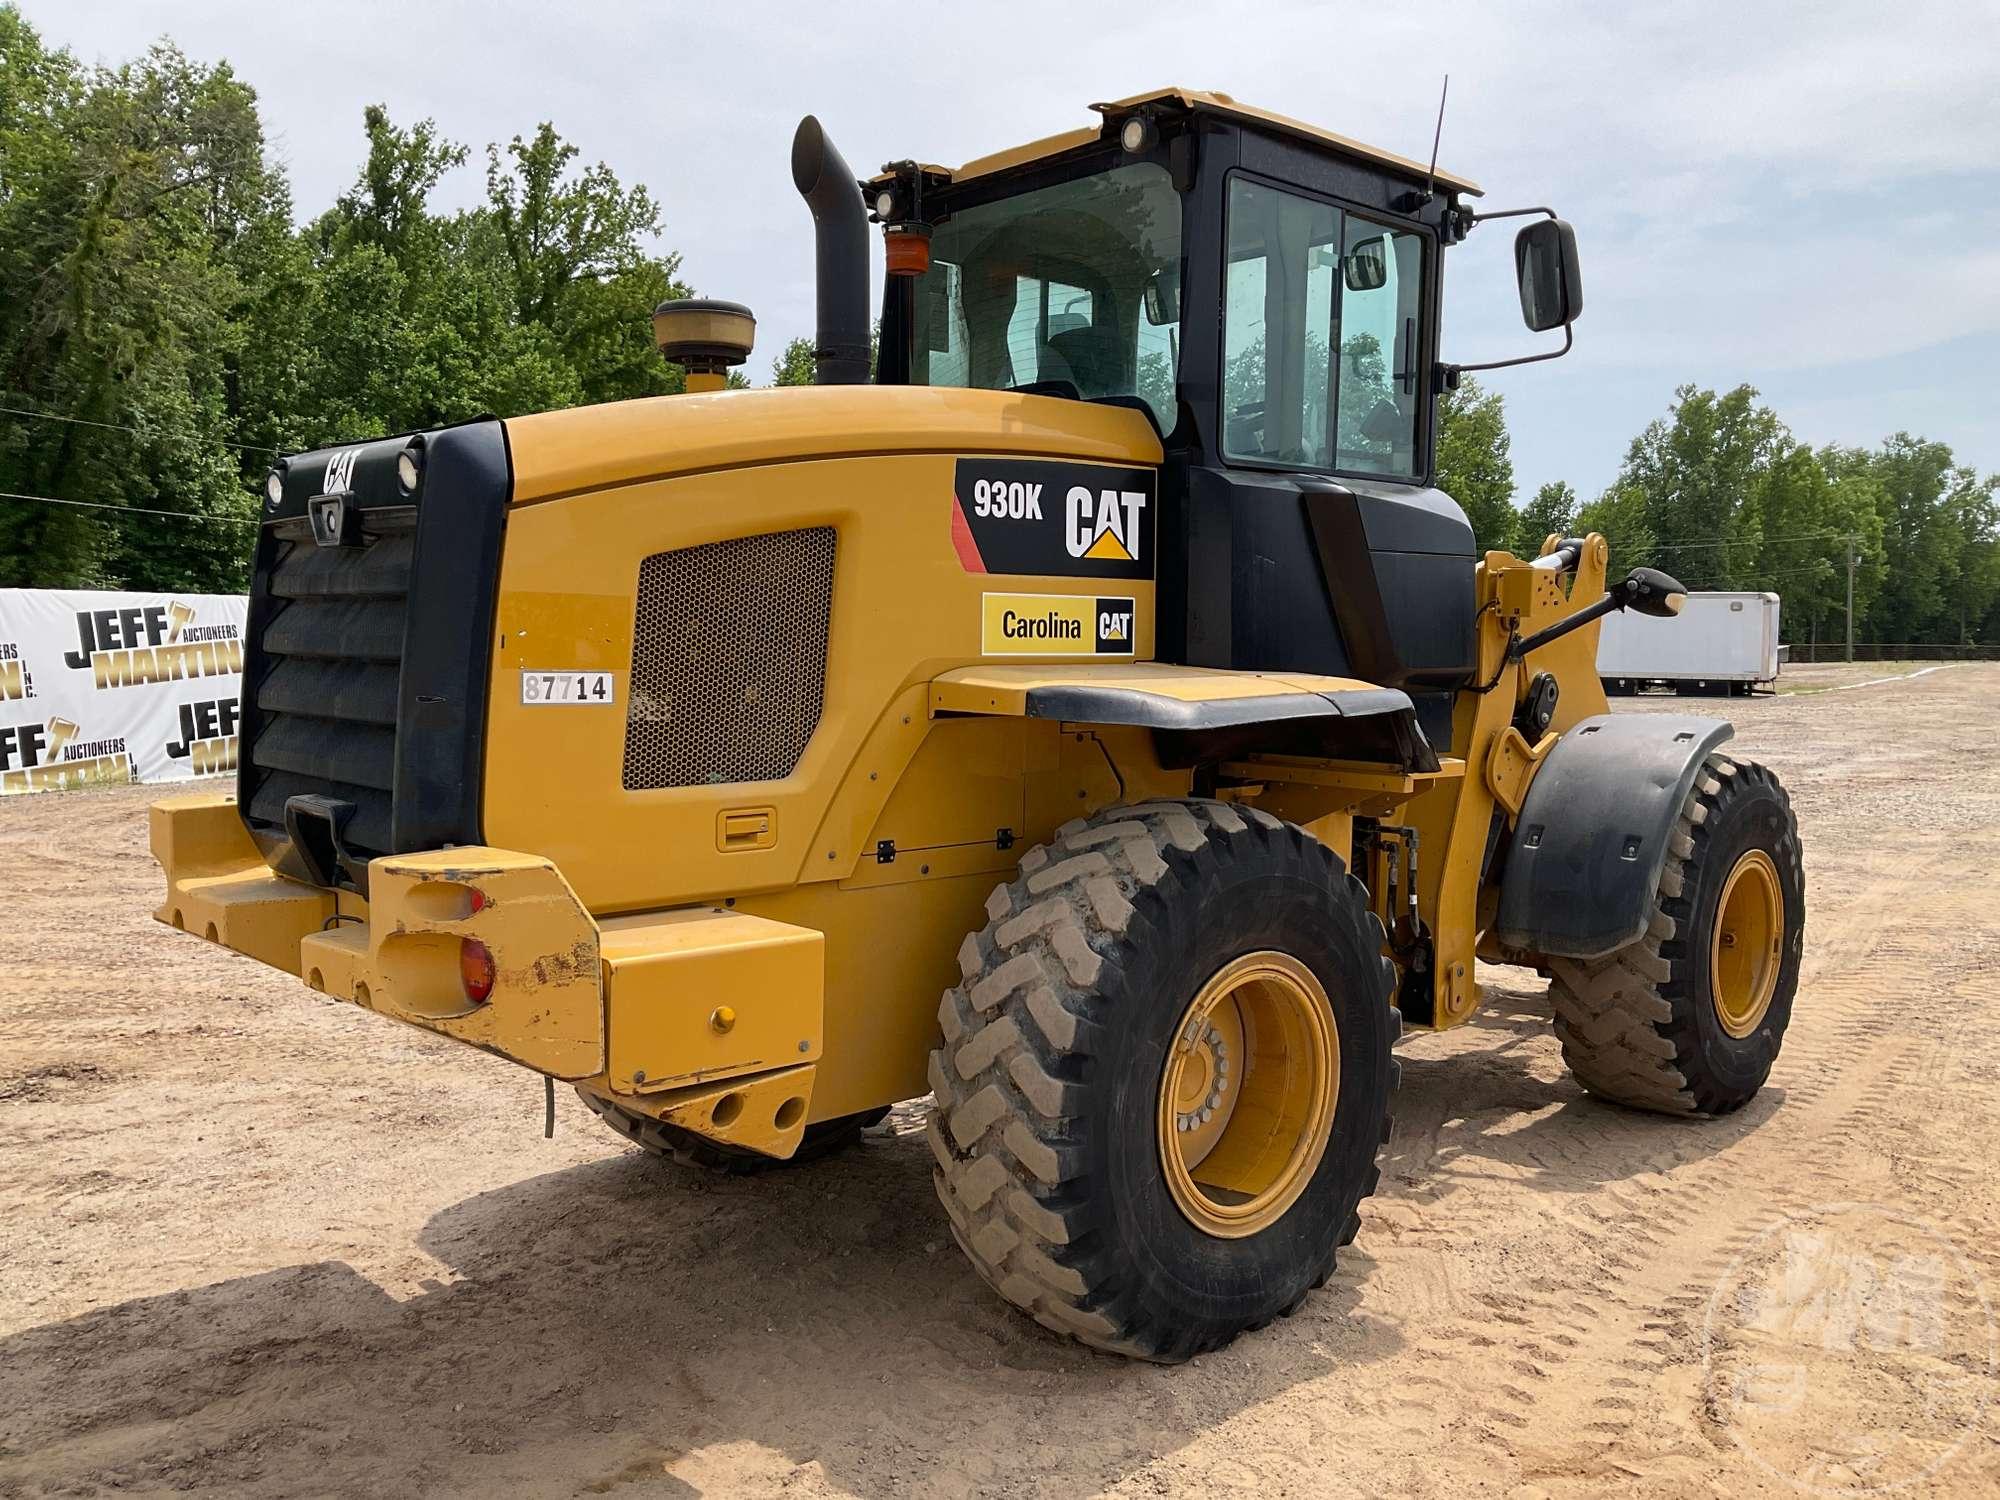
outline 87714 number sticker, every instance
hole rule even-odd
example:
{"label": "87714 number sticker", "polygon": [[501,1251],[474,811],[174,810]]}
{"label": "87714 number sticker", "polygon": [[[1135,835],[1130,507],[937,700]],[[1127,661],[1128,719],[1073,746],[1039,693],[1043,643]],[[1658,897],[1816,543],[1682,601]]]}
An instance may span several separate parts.
{"label": "87714 number sticker", "polygon": [[521,702],[525,705],[612,705],[615,701],[614,675],[608,672],[536,671],[523,669],[521,676]]}

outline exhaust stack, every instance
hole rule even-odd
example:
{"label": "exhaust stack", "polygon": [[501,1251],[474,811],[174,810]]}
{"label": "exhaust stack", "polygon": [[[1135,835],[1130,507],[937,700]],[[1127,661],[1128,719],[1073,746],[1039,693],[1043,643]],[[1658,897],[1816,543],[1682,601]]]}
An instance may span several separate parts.
{"label": "exhaust stack", "polygon": [[816,384],[860,384],[869,382],[869,307],[866,209],[859,184],[815,117],[808,115],[801,121],[794,138],[791,157],[794,182],[814,217],[816,229],[817,315],[815,351]]}

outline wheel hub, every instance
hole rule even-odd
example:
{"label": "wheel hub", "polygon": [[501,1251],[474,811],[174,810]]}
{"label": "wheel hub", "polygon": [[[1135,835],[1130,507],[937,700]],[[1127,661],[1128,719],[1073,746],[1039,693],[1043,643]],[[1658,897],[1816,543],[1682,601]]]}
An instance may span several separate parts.
{"label": "wheel hub", "polygon": [[1178,1039],[1175,1057],[1177,1066],[1174,1088],[1175,1128],[1179,1134],[1195,1137],[1183,1145],[1194,1161],[1204,1158],[1224,1130],[1240,1092],[1243,1029],[1240,1014],[1233,1003],[1221,1006],[1204,1018],[1191,1018]]}
{"label": "wheel hub", "polygon": [[1181,1018],[1159,1087],[1158,1129],[1163,1169],[1176,1204],[1198,1228],[1217,1237],[1234,1238],[1254,1234],[1280,1218],[1310,1182],[1328,1143],[1338,1094],[1339,1048],[1326,991],[1305,964],[1290,955],[1267,950],[1231,961],[1202,987]]}
{"label": "wheel hub", "polygon": [[1710,954],[1710,994],[1720,1024],[1729,1035],[1742,1039],[1753,1035],[1762,1024],[1774,998],[1780,969],[1784,924],[1783,894],[1775,864],[1767,852],[1753,848],[1742,855],[1725,881],[1717,909]]}

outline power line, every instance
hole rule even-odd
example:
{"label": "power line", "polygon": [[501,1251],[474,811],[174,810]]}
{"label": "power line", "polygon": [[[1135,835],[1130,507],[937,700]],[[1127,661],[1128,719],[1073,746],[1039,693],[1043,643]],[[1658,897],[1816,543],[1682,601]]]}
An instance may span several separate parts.
{"label": "power line", "polygon": [[262,523],[254,518],[144,508],[100,502],[89,502],[13,492],[0,492],[0,499],[40,503],[67,507],[114,511],[124,514],[156,516],[243,526],[257,526]]}
{"label": "power line", "polygon": [[[1757,582],[1772,583],[1789,580],[1808,579],[1830,581],[1836,577],[1839,570],[1835,565],[1830,564],[1824,569],[1793,570],[1762,575]],[[1753,582],[1746,587],[1755,587],[1757,583]]]}
{"label": "power line", "polygon": [[1784,536],[1722,541],[1671,543],[1655,543],[1655,551],[1705,550],[1718,548],[1749,547],[1803,541],[1844,538],[1852,534],[1846,531],[1825,531]]}
{"label": "power line", "polygon": [[[78,418],[50,412],[0,405],[0,412],[36,419],[131,433],[143,437],[156,436],[137,426]],[[261,453],[277,453],[282,450],[270,447],[237,443],[226,440],[210,439],[221,444],[242,451]]]}

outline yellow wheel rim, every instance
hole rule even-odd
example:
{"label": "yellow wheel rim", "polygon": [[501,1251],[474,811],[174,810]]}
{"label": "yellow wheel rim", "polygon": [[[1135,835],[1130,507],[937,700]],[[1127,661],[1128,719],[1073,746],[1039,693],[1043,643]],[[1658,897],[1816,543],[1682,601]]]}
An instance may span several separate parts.
{"label": "yellow wheel rim", "polygon": [[1750,1037],[1763,1022],[1775,994],[1780,968],[1784,921],[1783,898],[1776,867],[1768,853],[1755,849],[1746,852],[1731,871],[1721,893],[1712,940],[1710,972],[1712,999],[1720,1023],[1731,1036]]}
{"label": "yellow wheel rim", "polygon": [[1325,988],[1305,965],[1288,954],[1265,950],[1235,959],[1207,981],[1184,1013],[1174,1035],[1159,1089],[1157,1128],[1164,1174],[1177,1206],[1198,1229],[1224,1239],[1257,1234],[1283,1216],[1311,1181],[1328,1144],[1339,1090],[1339,1044]]}

